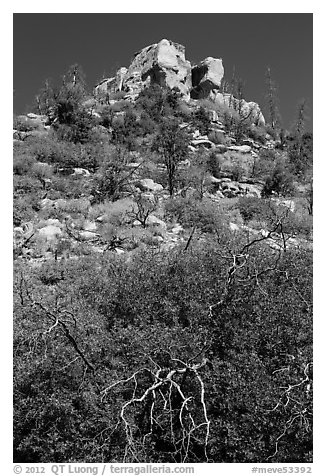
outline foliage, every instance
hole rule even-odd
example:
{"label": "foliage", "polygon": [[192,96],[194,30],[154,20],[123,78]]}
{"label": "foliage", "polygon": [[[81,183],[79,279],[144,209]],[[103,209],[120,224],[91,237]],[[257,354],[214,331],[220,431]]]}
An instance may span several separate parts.
{"label": "foliage", "polygon": [[208,111],[202,106],[200,106],[193,114],[193,118],[192,123],[195,128],[198,129],[201,134],[208,134],[210,129],[210,121]]}
{"label": "foliage", "polygon": [[[160,462],[306,462],[311,460],[311,337],[310,254],[285,252],[284,257],[259,246],[250,249],[249,266],[236,269],[233,281],[226,281],[231,269],[226,250],[214,244],[195,245],[186,253],[139,253],[128,263],[111,255],[100,265],[93,259],[84,258],[75,263],[58,263],[48,270],[18,272],[15,284],[15,447],[14,460],[19,462],[78,461],[144,462],[149,460]],[[207,443],[204,428],[190,437],[188,451],[176,442],[182,437],[182,427],[178,426],[181,402],[173,391],[170,400],[164,386],[154,399],[153,394],[129,408],[124,417],[133,431],[129,434],[119,417],[122,407],[135,395],[138,399],[155,382],[147,372],[136,374],[137,388],[127,379],[145,366],[155,374],[159,368],[170,370],[184,365],[203,364],[198,372],[205,389],[205,404],[210,425]],[[184,394],[194,399],[185,409],[182,421],[187,432],[190,410],[197,426],[203,417],[198,381],[190,370],[185,379],[175,379]],[[173,410],[163,413],[164,396]],[[259,286],[245,274],[259,276]],[[155,400],[153,419],[160,424],[151,424],[151,408]],[[243,248],[239,242],[234,252]]]}
{"label": "foliage", "polygon": [[176,185],[176,178],[180,162],[187,157],[188,151],[188,146],[190,139],[188,134],[184,130],[180,129],[177,121],[165,119],[161,124],[153,145],[153,149],[160,153],[164,162],[166,169],[168,185],[170,196],[173,196]]}
{"label": "foliage", "polygon": [[271,175],[269,175],[266,179],[262,193],[266,198],[274,193],[280,195],[287,196],[292,194],[294,190],[293,177],[285,168],[283,164],[279,163],[276,163]]}
{"label": "foliage", "polygon": [[71,66],[63,78],[61,87],[56,89],[50,86],[48,81],[40,93],[36,98],[38,108],[40,113],[47,115],[55,130],[59,139],[69,141],[75,143],[83,143],[89,141],[91,132],[95,124],[94,117],[89,109],[84,104],[85,100],[89,97],[86,91],[86,86],[84,74],[80,66],[76,64]]}
{"label": "foliage", "polygon": [[135,104],[136,110],[143,111],[154,121],[159,124],[161,122],[162,118],[177,115],[179,104],[179,96],[177,92],[169,89],[170,88],[163,88],[156,84],[154,84],[142,90],[136,100]]}

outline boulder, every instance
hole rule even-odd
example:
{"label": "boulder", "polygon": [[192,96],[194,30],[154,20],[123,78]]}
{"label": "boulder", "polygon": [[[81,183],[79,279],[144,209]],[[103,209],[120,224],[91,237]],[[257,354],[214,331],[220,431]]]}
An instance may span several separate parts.
{"label": "boulder", "polygon": [[40,205],[41,209],[47,209],[55,206],[55,200],[47,199],[49,198],[43,198],[45,199],[41,200]]}
{"label": "boulder", "polygon": [[189,95],[189,91],[191,86],[191,67],[190,62],[185,59],[185,49],[183,46],[163,38],[159,43],[148,46],[136,54],[127,72],[124,77],[124,81],[123,89],[128,91],[130,88],[134,90],[140,87],[141,89],[148,84],[157,84],[163,87],[175,88],[185,96]]}
{"label": "boulder", "polygon": [[224,196],[228,198],[233,198],[237,196],[241,193],[241,188],[240,190],[239,185],[237,182],[233,182],[229,181],[231,182],[223,182],[221,185],[222,191]]}
{"label": "boulder", "polygon": [[87,169],[83,168],[74,168],[73,170],[73,174],[71,175],[84,176],[88,176],[86,177],[90,176],[90,172]]}
{"label": "boulder", "polygon": [[87,231],[91,231],[92,232],[96,231],[97,227],[95,222],[86,221],[83,225],[83,230]]}
{"label": "boulder", "polygon": [[246,195],[249,196],[254,197],[261,198],[261,195],[262,187],[260,188],[254,185],[246,183],[245,185],[246,191]]}
{"label": "boulder", "polygon": [[97,240],[98,236],[97,234],[91,231],[80,231],[79,234],[79,238],[84,241],[92,241]]}
{"label": "boulder", "polygon": [[149,215],[149,216],[146,223],[147,223],[148,226],[159,227],[160,227],[165,230],[166,230],[167,226],[165,222],[157,217],[153,215]]}
{"label": "boulder", "polygon": [[207,139],[196,139],[191,141],[191,145],[194,147],[203,146],[209,148],[211,148],[215,146],[215,144],[211,141]]}
{"label": "boulder", "polygon": [[144,48],[135,54],[133,60],[128,68],[123,67],[119,69],[114,77],[103,79],[95,88],[95,93],[99,95],[119,91],[126,91],[126,98],[135,99],[143,89],[151,84],[155,84],[177,90],[187,97],[190,95],[191,83],[191,67],[190,62],[185,59],[185,48],[181,45],[165,39],[163,39],[158,43],[153,44]]}
{"label": "boulder", "polygon": [[233,231],[238,231],[240,229],[238,225],[234,223],[230,222],[229,225],[230,230]]}
{"label": "boulder", "polygon": [[151,179],[141,179],[135,183],[135,186],[139,188],[140,190],[144,192],[148,191],[153,192],[159,192],[163,190],[163,186],[160,184],[156,183]]}
{"label": "boulder", "polygon": [[184,228],[179,224],[175,224],[173,228],[171,229],[171,233],[175,234],[179,234],[183,232],[184,230]]}
{"label": "boulder", "polygon": [[48,226],[51,225],[61,228],[63,227],[63,224],[57,219],[48,219],[43,223]]}
{"label": "boulder", "polygon": [[260,126],[265,126],[265,119],[258,104],[254,102],[248,102],[243,99],[241,101],[232,96],[228,93],[222,93],[215,89],[210,92],[209,96],[212,101],[216,103],[227,107],[232,108],[238,111],[241,110],[241,115],[250,119],[251,123]]}
{"label": "boulder", "polygon": [[193,88],[191,91],[191,97],[194,99],[198,99],[207,98],[212,90],[219,90],[224,74],[224,70],[222,62],[222,59],[218,59],[211,57],[207,57],[198,65],[192,68],[192,84]]}
{"label": "boulder", "polygon": [[39,235],[43,236],[47,241],[53,241],[55,240],[62,235],[62,231],[60,227],[53,225],[47,225],[39,230]]}
{"label": "boulder", "polygon": [[223,154],[224,153],[227,151],[227,146],[226,146],[223,144],[217,144],[215,147],[216,152],[219,153]]}
{"label": "boulder", "polygon": [[251,147],[248,145],[241,145],[237,146],[236,145],[232,146],[229,146],[227,149],[229,150],[238,152],[243,154],[250,153],[251,151]]}

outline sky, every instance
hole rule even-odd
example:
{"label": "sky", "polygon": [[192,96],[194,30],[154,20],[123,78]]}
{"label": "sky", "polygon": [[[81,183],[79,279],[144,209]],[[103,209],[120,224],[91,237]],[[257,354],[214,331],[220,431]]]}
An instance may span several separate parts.
{"label": "sky", "polygon": [[103,76],[111,76],[120,65],[128,67],[135,52],[164,38],[180,43],[186,47],[186,59],[196,63],[209,56],[223,59],[226,80],[231,77],[233,68],[245,83],[245,99],[259,103],[264,111],[265,73],[267,66],[271,67],[272,76],[279,88],[280,109],[284,127],[289,128],[295,117],[298,102],[305,97],[309,108],[307,130],[312,130],[313,72],[313,15],[309,13],[184,13],[52,13],[14,13],[13,18],[13,45],[14,113],[23,113],[31,110],[35,96],[46,80],[51,78],[54,82],[58,81],[72,64],[77,63],[82,66],[90,90]]}

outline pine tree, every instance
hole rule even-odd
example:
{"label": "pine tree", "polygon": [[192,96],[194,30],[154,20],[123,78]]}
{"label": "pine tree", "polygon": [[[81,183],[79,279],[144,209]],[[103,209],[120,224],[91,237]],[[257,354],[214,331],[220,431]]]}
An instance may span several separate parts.
{"label": "pine tree", "polygon": [[266,85],[267,87],[266,98],[268,109],[271,127],[275,129],[279,128],[281,120],[279,108],[278,89],[274,80],[273,80],[270,67],[267,67],[266,72]]}

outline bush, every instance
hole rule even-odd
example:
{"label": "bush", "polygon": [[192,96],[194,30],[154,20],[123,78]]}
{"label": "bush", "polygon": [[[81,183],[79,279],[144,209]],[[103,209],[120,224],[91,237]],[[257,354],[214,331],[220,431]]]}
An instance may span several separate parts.
{"label": "bush", "polygon": [[56,208],[59,214],[79,215],[83,215],[86,218],[88,214],[88,211],[90,207],[90,203],[89,200],[85,199],[81,198],[83,199],[72,199],[68,200],[60,199],[56,201]]}
{"label": "bush", "polygon": [[215,153],[217,152],[211,151],[208,157],[207,164],[207,169],[214,177],[219,178],[220,178],[220,174],[222,169],[222,165],[221,163],[223,159],[221,154]]}
{"label": "bush", "polygon": [[14,152],[13,163],[13,170],[14,174],[19,175],[27,175],[30,170],[35,161],[35,160],[32,156],[25,154],[15,154]]}
{"label": "bush", "polygon": [[[196,463],[200,462],[249,463],[264,461],[293,463],[312,461],[311,413],[312,407],[312,370],[311,253],[289,251],[279,255],[261,243],[250,247],[247,265],[232,269],[233,251],[241,250],[246,241],[239,242],[234,250],[229,240],[224,247],[215,242],[202,244],[195,240],[187,252],[181,253],[179,249],[166,253],[134,251],[131,261],[110,252],[98,259],[92,256],[36,270],[30,269],[24,271],[17,265],[14,293],[15,316],[14,327],[15,370],[14,393],[14,461],[34,463],[77,461],[139,461]],[[181,386],[184,397],[192,396],[191,404],[181,406],[184,400],[172,385],[161,386],[160,390],[138,402],[124,414],[132,432],[127,435],[120,417],[123,406],[134,397],[142,396],[150,388],[159,368],[164,377],[183,366],[183,362],[197,366],[201,382],[192,371],[181,374],[174,372],[175,383]],[[184,432],[203,421],[202,397],[210,424],[207,447],[205,443],[206,432],[197,428],[182,446]],[[288,429],[275,455],[275,447],[284,428]],[[296,417],[298,408],[304,412],[304,425]],[[291,399],[283,399],[285,389],[291,388]],[[41,302],[43,308],[31,303],[30,297]],[[54,312],[62,318],[59,323],[49,314]],[[180,414],[188,425],[180,429]],[[44,337],[35,341],[35,333]],[[151,415],[155,420],[151,427]]]}
{"label": "bush", "polygon": [[245,170],[240,164],[236,163],[234,165],[233,163],[229,169],[229,172],[231,176],[232,180],[236,181],[240,181],[244,175],[245,174]]}
{"label": "bush", "polygon": [[179,198],[171,199],[165,203],[165,217],[170,220],[174,220],[186,228],[191,228],[196,226],[196,229],[201,231],[204,233],[214,233],[224,231],[226,231],[227,227],[223,216],[219,212],[219,210],[215,203],[207,200],[197,201],[192,198],[183,198]]}
{"label": "bush", "polygon": [[39,202],[36,196],[25,196],[23,197],[15,197],[13,200],[13,222],[14,226],[19,226],[23,223],[27,222],[32,221],[35,217],[39,208],[38,207]]}
{"label": "bush", "polygon": [[272,174],[267,177],[262,191],[262,195],[266,197],[270,196],[274,193],[279,195],[288,196],[294,193],[294,180],[292,175],[286,170],[282,164],[276,164]]}
{"label": "bush", "polygon": [[263,127],[256,126],[252,125],[248,132],[248,137],[261,144],[265,144],[266,140],[266,129]]}
{"label": "bush", "polygon": [[240,197],[237,202],[236,206],[239,210],[242,217],[245,222],[248,222],[252,220],[256,220],[265,221],[267,217],[270,217],[271,213],[271,209],[269,204],[265,201],[261,199],[253,197]]}
{"label": "bush", "polygon": [[13,125],[13,129],[15,129],[21,132],[30,132],[38,128],[38,125],[32,120],[27,117],[22,116],[14,117]]}

